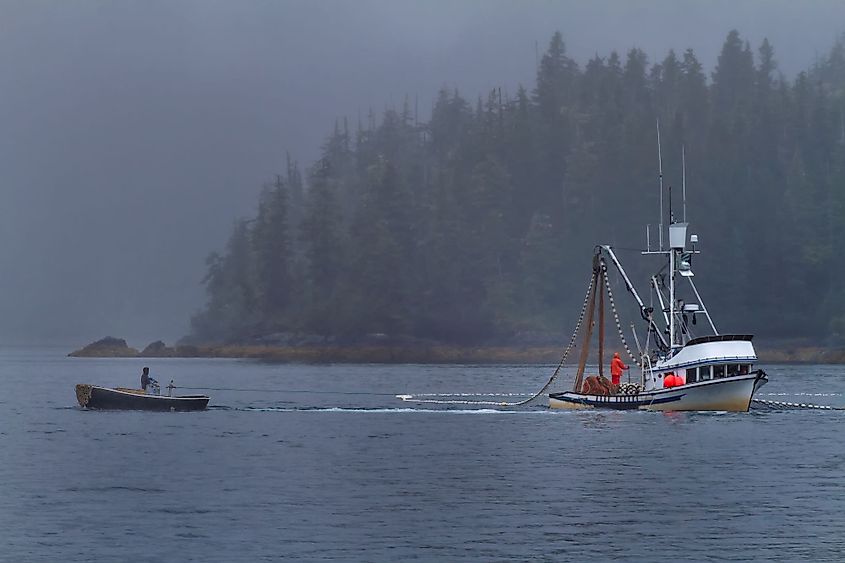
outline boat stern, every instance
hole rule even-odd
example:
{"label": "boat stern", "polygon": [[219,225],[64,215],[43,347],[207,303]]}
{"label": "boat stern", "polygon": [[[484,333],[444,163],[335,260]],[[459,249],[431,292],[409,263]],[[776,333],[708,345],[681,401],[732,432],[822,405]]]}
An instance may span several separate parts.
{"label": "boat stern", "polygon": [[81,408],[85,408],[89,403],[91,398],[92,392],[92,386],[88,384],[76,384],[75,389],[77,400]]}

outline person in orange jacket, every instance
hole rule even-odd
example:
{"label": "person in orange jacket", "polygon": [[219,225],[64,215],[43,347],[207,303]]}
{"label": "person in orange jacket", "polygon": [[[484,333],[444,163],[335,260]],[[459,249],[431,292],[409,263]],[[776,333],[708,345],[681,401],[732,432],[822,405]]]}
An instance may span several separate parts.
{"label": "person in orange jacket", "polygon": [[611,368],[612,384],[616,386],[620,384],[621,377],[623,370],[629,369],[629,367],[623,363],[618,352],[615,352],[611,364]]}

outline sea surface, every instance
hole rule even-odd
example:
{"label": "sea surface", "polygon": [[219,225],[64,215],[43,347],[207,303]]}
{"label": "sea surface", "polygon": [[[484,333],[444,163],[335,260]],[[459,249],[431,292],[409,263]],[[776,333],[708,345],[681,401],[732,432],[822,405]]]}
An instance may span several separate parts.
{"label": "sea surface", "polygon": [[[408,402],[395,396],[410,394],[421,400],[514,401],[541,388],[554,366],[284,365],[226,359],[84,359],[63,357],[65,350],[0,349],[0,562],[341,561],[570,561],[845,560],[845,411],[755,409],[748,413],[561,412],[539,407],[506,408],[488,405]],[[144,364],[163,385],[210,388],[210,409],[197,413],[96,412],[78,408],[73,385],[136,386]],[[845,366],[767,365],[771,383],[762,389],[760,398],[845,407]],[[564,389],[572,379],[567,372],[556,389]]]}

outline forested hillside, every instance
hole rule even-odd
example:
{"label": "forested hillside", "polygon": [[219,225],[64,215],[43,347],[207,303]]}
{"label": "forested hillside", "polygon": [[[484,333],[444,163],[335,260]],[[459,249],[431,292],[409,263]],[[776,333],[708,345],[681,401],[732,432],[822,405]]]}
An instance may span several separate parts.
{"label": "forested hillside", "polygon": [[[400,107],[360,121],[339,120],[325,142],[320,160],[305,170],[292,163],[264,191],[254,217],[237,221],[226,248],[208,257],[207,306],[192,319],[194,341],[243,341],[278,332],[349,338],[375,334],[469,344],[530,332],[570,332],[582,302],[594,244],[607,243],[617,246],[624,261],[645,243],[645,225],[658,223],[656,120],[661,123],[665,184],[672,186],[678,217],[682,145],[687,155],[688,218],[704,252],[694,263],[699,287],[722,331],[754,332],[777,337],[820,336],[833,341],[845,333],[845,265],[838,252],[845,244],[845,37],[806,71],[789,80],[778,72],[774,47],[766,41],[753,48],[734,31],[728,35],[712,73],[703,68],[692,51],[669,52],[662,61],[650,61],[640,49],[593,58],[582,65],[568,57],[560,33],[553,36],[539,63],[535,85],[510,92],[498,88],[476,99],[451,89],[438,92],[428,122],[419,121],[413,96]],[[636,277],[649,270],[633,267]]]}

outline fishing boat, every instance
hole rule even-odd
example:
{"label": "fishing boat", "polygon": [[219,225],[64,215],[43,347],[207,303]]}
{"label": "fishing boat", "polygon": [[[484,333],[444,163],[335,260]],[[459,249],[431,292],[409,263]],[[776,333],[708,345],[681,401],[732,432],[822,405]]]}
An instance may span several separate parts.
{"label": "fishing boat", "polygon": [[153,386],[153,392],[149,393],[142,389],[116,388],[109,388],[86,384],[77,384],[75,388],[78,402],[81,407],[89,409],[118,410],[178,411],[196,411],[206,409],[210,397],[202,395],[170,396],[156,392],[157,386]]}
{"label": "fishing boat", "polygon": [[[608,245],[597,246],[593,261],[593,274],[578,324],[586,327],[581,355],[572,391],[548,394],[550,408],[574,409],[597,408],[672,411],[748,411],[754,394],[769,380],[764,370],[755,368],[757,358],[750,334],[719,334],[693,280],[692,257],[700,253],[697,234],[688,234],[689,224],[686,220],[686,189],[684,172],[683,189],[683,218],[677,222],[672,211],[670,186],[669,200],[668,245],[664,247],[664,223],[658,223],[659,234],[656,249],[651,249],[650,228],[646,227],[646,249],[640,254],[661,257],[662,266],[650,279],[650,288],[657,300],[655,306],[646,306],[624,269],[612,247]],[[639,380],[614,387],[604,376],[605,293],[608,299],[623,346],[639,369]],[[633,333],[637,348],[635,353],[626,342],[608,278],[608,260],[614,266],[639,308],[646,332],[642,347],[637,332]],[[598,375],[583,379],[596,313],[598,311]],[[660,214],[663,221],[663,181],[658,129],[658,156],[660,168]],[[705,317],[708,335],[696,335],[699,317]]]}

